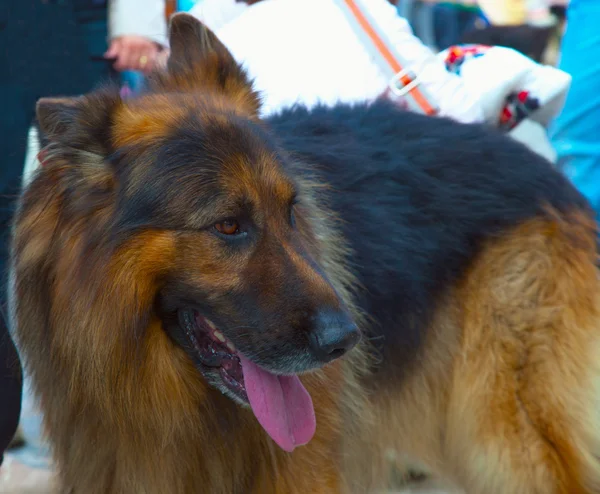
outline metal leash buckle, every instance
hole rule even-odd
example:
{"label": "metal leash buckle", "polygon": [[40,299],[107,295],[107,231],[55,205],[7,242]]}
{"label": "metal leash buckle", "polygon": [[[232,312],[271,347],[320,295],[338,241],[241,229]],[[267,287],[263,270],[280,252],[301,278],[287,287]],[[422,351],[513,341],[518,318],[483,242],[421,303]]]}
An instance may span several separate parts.
{"label": "metal leash buckle", "polygon": [[[407,69],[403,69],[392,77],[388,85],[391,91],[395,96],[400,97],[406,96],[407,94],[420,84],[419,78],[411,71]],[[401,80],[406,77],[410,78],[411,83],[406,84]]]}

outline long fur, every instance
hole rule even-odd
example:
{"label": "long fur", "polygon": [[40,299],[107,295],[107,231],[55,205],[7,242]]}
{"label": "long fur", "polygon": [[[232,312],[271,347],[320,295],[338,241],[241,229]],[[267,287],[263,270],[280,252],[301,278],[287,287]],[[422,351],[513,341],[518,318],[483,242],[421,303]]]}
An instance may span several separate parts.
{"label": "long fur", "polygon": [[[297,107],[261,123],[257,116],[258,99],[245,75],[213,34],[187,16],[174,17],[169,72],[156,75],[147,94],[125,102],[111,88],[74,101],[41,101],[37,113],[50,141],[47,163],[23,193],[14,226],[12,311],[20,348],[41,401],[63,493],[365,493],[391,487],[396,473],[414,472],[442,480],[450,487],[474,494],[588,494],[600,491],[599,366],[598,362],[600,291],[596,266],[596,226],[587,203],[556,170],[524,147],[488,129],[405,113],[385,103],[308,111]],[[260,196],[271,218],[279,214],[287,176],[298,190],[297,241],[313,264],[292,256],[295,274],[304,277],[301,286],[323,298],[335,293],[361,324],[365,339],[351,354],[301,378],[314,400],[318,426],[314,440],[290,454],[276,448],[251,413],[208,385],[185,352],[165,331],[170,299],[186,291],[229,295],[257,275],[255,287],[272,307],[299,296],[279,259],[290,247],[278,242],[253,257],[252,270],[241,272],[198,227],[211,213],[214,180],[225,181],[228,194],[238,189]],[[272,332],[270,339],[294,338],[283,329]]]}

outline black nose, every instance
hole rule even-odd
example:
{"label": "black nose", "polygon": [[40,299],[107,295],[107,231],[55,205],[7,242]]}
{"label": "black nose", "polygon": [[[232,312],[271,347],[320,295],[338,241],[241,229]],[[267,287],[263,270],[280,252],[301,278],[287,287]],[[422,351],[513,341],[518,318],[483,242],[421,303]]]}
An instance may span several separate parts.
{"label": "black nose", "polygon": [[317,313],[314,319],[314,324],[309,337],[311,346],[315,353],[318,359],[326,363],[340,357],[355,346],[360,339],[360,333],[357,326],[345,312],[332,310],[322,310]]}

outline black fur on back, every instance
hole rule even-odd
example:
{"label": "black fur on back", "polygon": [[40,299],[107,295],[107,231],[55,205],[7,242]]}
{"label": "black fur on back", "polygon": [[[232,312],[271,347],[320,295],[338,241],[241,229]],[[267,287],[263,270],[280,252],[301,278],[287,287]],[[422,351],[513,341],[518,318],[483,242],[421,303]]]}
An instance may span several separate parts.
{"label": "black fur on back", "polygon": [[371,336],[383,353],[384,361],[392,364],[390,369],[401,370],[416,355],[440,294],[460,277],[481,247],[483,241],[533,217],[545,214],[544,205],[550,205],[559,210],[589,209],[587,202],[550,163],[511,138],[479,125],[463,125],[447,119],[423,116],[398,110],[388,103],[378,102],[368,106],[338,106],[332,109],[318,108],[308,111],[302,108],[288,110],[267,120],[285,148],[308,164],[306,172],[315,173],[332,186],[327,202],[341,219],[343,231],[354,251],[353,268],[360,282],[358,305],[375,320]]}

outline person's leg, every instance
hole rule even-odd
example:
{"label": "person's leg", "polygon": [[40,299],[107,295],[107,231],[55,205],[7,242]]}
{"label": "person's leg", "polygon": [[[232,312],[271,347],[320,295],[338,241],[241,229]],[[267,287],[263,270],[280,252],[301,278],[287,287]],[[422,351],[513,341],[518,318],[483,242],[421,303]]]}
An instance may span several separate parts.
{"label": "person's leg", "polygon": [[0,170],[0,464],[4,453],[12,439],[18,425],[21,410],[22,390],[22,379],[20,363],[8,329],[6,309],[5,284],[8,256],[8,240],[10,223],[15,203],[20,187],[20,178],[25,154],[27,133],[33,110],[29,114],[23,111],[24,101],[29,101],[33,108],[35,100],[14,88],[7,88],[0,84],[0,107],[4,110],[0,118],[0,152],[2,156]]}
{"label": "person's leg", "polygon": [[455,6],[448,4],[434,4],[433,7],[434,24],[436,43],[437,47],[441,50],[445,50],[451,46],[457,44],[459,37],[458,11]]}
{"label": "person's leg", "polygon": [[433,22],[432,9],[429,4],[425,4],[420,0],[400,0],[397,5],[397,11],[399,16],[405,18],[409,23],[411,28],[416,36],[419,37],[424,44],[430,47],[435,47],[435,34],[433,28]]}
{"label": "person's leg", "polygon": [[[111,76],[109,63],[101,57],[107,48],[106,7],[101,1],[95,4],[73,0],[57,2],[24,2],[20,0],[0,0],[0,46],[7,49],[0,50],[0,151],[0,310],[6,307],[6,280],[9,255],[9,231],[16,200],[21,188],[21,180],[26,152],[28,132],[34,118],[36,99],[45,96],[76,96],[90,90]],[[8,332],[6,321],[0,314],[0,456],[12,437],[22,410],[25,438],[33,448],[22,448],[20,459],[43,464],[43,458],[46,454],[39,433],[41,419],[35,405],[26,372],[23,386],[18,358]]]}
{"label": "person's leg", "polygon": [[419,36],[425,45],[432,49],[437,49],[434,22],[434,7],[429,3],[425,2],[421,2],[416,11],[416,19],[415,21],[419,27]]}
{"label": "person's leg", "polygon": [[0,407],[0,466],[2,463],[3,455],[14,435],[18,425],[21,409],[22,387],[22,373],[18,355],[9,333],[5,319],[0,315],[0,397],[2,405]]}
{"label": "person's leg", "polygon": [[571,0],[567,13],[567,28],[563,41],[560,68],[570,74],[573,78],[570,90],[563,110],[552,126],[550,136],[557,153],[558,165],[577,187],[588,199],[598,214],[600,209],[600,64],[597,59],[600,48],[600,31],[597,26],[600,21],[600,3],[587,0]]}

